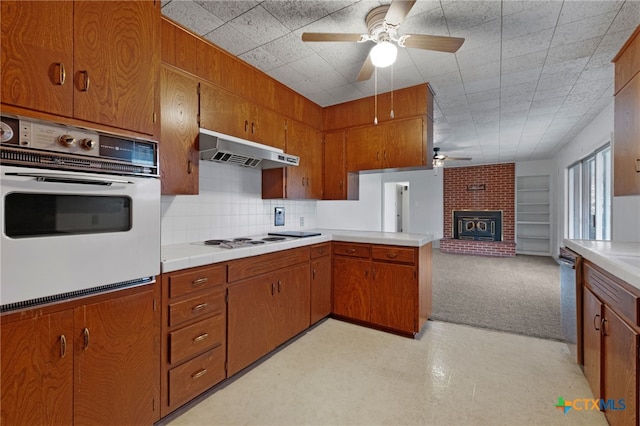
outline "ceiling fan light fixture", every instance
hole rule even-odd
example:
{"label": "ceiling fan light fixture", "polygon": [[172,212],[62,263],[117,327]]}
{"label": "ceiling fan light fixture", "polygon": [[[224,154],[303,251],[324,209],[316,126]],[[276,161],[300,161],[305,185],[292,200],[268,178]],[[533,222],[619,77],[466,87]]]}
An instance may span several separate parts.
{"label": "ceiling fan light fixture", "polygon": [[438,158],[434,158],[433,161],[433,167],[436,168],[440,168],[444,166],[444,160]]}
{"label": "ceiling fan light fixture", "polygon": [[397,47],[389,41],[382,41],[374,46],[371,50],[370,53],[371,60],[374,66],[378,68],[384,68],[389,66],[393,64],[397,57]]}

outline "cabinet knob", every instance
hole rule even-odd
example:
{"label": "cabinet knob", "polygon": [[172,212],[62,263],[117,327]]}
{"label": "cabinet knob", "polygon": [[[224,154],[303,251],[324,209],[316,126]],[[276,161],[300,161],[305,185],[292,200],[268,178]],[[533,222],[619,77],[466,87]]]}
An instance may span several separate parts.
{"label": "cabinet knob", "polygon": [[352,254],[356,253],[356,249],[352,248],[348,248],[350,249],[346,249],[346,253],[351,254]]}
{"label": "cabinet knob", "polygon": [[397,257],[397,253],[393,252],[389,252],[385,255],[387,255],[387,257],[392,258],[392,259]]}
{"label": "cabinet knob", "polygon": [[66,356],[66,338],[64,334],[60,336],[60,342],[61,348],[60,357],[63,358]]}
{"label": "cabinet knob", "polygon": [[96,147],[96,143],[94,140],[87,138],[80,140],[80,147],[86,150],[92,150]]}
{"label": "cabinet knob", "polygon": [[66,134],[65,134],[58,137],[58,143],[63,146],[68,147],[75,145],[76,140],[73,136]]}
{"label": "cabinet knob", "polygon": [[84,328],[83,333],[84,342],[83,347],[84,350],[87,350],[89,346],[90,338],[89,332],[88,328]]}

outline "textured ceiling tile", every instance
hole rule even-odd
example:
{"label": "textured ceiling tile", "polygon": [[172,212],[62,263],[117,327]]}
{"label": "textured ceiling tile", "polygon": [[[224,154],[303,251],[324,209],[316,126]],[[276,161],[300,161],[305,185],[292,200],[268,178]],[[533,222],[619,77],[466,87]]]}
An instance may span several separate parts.
{"label": "textured ceiling tile", "polygon": [[474,80],[470,82],[465,82],[464,86],[467,93],[473,93],[499,88],[500,86],[500,78],[497,76],[489,78],[480,80]]}
{"label": "textured ceiling tile", "polygon": [[296,82],[304,80],[306,78],[305,75],[299,72],[292,70],[289,65],[276,68],[268,71],[267,74],[286,85],[289,85]]}
{"label": "textured ceiling tile", "polygon": [[162,13],[166,16],[178,22],[181,22],[186,27],[198,34],[205,34],[222,25],[224,22],[216,17],[206,10],[197,4],[191,1],[179,0],[181,1],[174,0],[162,8]]}
{"label": "textured ceiling tile", "polygon": [[559,63],[571,60],[581,59],[585,58],[588,59],[595,51],[602,39],[601,36],[581,41],[559,47],[554,47],[549,49],[547,59],[544,66],[552,64]]}
{"label": "textured ceiling tile", "polygon": [[341,74],[334,70],[327,70],[326,72],[319,73],[314,76],[313,80],[316,84],[325,89],[333,88],[350,84],[348,80],[344,78]]}
{"label": "textured ceiling tile", "polygon": [[508,58],[502,58],[502,73],[506,74],[530,70],[536,68],[541,68],[544,64],[546,60],[547,52],[546,50],[539,50],[528,54],[519,55]]}
{"label": "textured ceiling tile", "polygon": [[258,4],[258,2],[250,0],[236,1],[224,1],[202,0],[196,0],[195,2],[221,20],[226,22],[231,20],[244,13]]}
{"label": "textured ceiling tile", "polygon": [[500,44],[494,44],[496,45],[485,46],[470,50],[461,51],[456,54],[458,62],[461,68],[472,67],[476,67],[481,65],[500,61],[501,57],[501,53]]}
{"label": "textured ceiling tile", "polygon": [[205,38],[225,50],[235,55],[238,55],[258,47],[261,44],[244,36],[244,34],[239,31],[228,22],[205,35]]}
{"label": "textured ceiling tile", "polygon": [[474,103],[483,102],[489,100],[499,100],[501,96],[501,91],[498,89],[494,89],[492,90],[486,91],[470,94],[467,97],[468,102],[473,104]]}
{"label": "textured ceiling tile", "polygon": [[283,36],[290,31],[261,6],[257,6],[230,21],[235,28],[245,36],[257,42],[261,45]]}
{"label": "textured ceiling tile", "polygon": [[315,52],[295,34],[289,33],[282,37],[265,44],[261,46],[265,50],[276,57],[284,63],[292,62],[311,55]]}
{"label": "textured ceiling tile", "polygon": [[458,73],[458,65],[454,55],[447,53],[426,51],[415,49],[408,50],[409,55],[425,80],[428,81],[430,77],[447,73]]}
{"label": "textured ceiling tile", "polygon": [[[410,13],[400,27],[399,34],[423,34],[449,36],[449,31],[442,9],[438,3],[427,1],[420,1],[415,3]],[[421,10],[421,5],[426,6],[426,9]]]}
{"label": "textured ceiling tile", "polygon": [[276,57],[262,48],[258,47],[239,56],[242,59],[250,64],[255,66],[260,64],[262,70],[266,72],[272,69],[280,67],[285,64]]}
{"label": "textured ceiling tile", "polygon": [[367,0],[357,2],[349,6],[337,10],[330,15],[332,19],[339,28],[338,32],[367,33],[365,18],[369,11],[381,5],[380,1]]}
{"label": "textured ceiling tile", "polygon": [[617,12],[623,5],[624,1],[616,1],[611,0],[607,1],[567,1],[562,3],[562,11],[559,18],[559,25],[561,25],[612,12]]}
{"label": "textured ceiling tile", "polygon": [[468,28],[480,25],[488,21],[500,18],[501,13],[500,2],[496,1],[457,1],[453,2],[447,2],[442,5],[447,21],[448,25],[453,34],[460,29]]}
{"label": "textured ceiling tile", "polygon": [[537,7],[504,16],[502,19],[502,35],[505,40],[554,28],[562,6],[561,1],[542,4]]}
{"label": "textured ceiling tile", "polygon": [[307,76],[313,76],[332,71],[331,66],[321,57],[317,54],[315,54],[293,62],[289,64],[292,69]]}
{"label": "textured ceiling tile", "polygon": [[499,19],[495,19],[473,27],[456,29],[450,33],[443,34],[450,36],[465,38],[465,40],[458,52],[475,49],[486,46],[496,45],[500,43],[501,39],[501,28],[499,24]]}
{"label": "textured ceiling tile", "polygon": [[304,2],[289,0],[280,0],[272,1],[268,0],[261,3],[261,6],[265,9],[279,21],[290,30],[295,30],[316,21],[321,19],[336,10],[346,6],[343,2],[329,2],[306,0]]}
{"label": "textured ceiling tile", "polygon": [[502,48],[502,58],[511,58],[545,50],[549,48],[553,34],[553,30],[546,30],[541,32],[518,37],[508,40],[503,41]]}
{"label": "textured ceiling tile", "polygon": [[335,98],[338,103],[346,102],[364,97],[364,95],[358,88],[351,84],[346,84],[346,85],[330,88],[326,91]]}
{"label": "textured ceiling tile", "polygon": [[487,79],[500,74],[500,64],[497,60],[496,62],[488,63],[476,66],[469,66],[461,67],[462,78],[465,83],[469,81],[474,81],[483,79]]}
{"label": "textured ceiling tile", "polygon": [[576,21],[563,25],[558,25],[551,43],[551,47],[555,47],[574,43],[578,41],[586,40],[595,37],[602,37],[610,26],[618,11],[614,11],[608,13]]}
{"label": "textured ceiling tile", "polygon": [[536,84],[540,77],[542,71],[542,67],[532,69],[508,74],[503,74],[501,77],[501,87],[519,86],[525,84]]}
{"label": "textured ceiling tile", "polygon": [[640,22],[640,1],[626,1],[621,9],[619,14],[616,17],[611,27],[614,28],[618,31],[626,29],[630,31],[629,34],[630,35]]}

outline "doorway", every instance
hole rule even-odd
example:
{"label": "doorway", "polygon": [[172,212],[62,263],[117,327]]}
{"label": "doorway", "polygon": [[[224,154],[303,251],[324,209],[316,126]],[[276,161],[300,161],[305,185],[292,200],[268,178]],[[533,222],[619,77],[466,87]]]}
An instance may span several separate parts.
{"label": "doorway", "polygon": [[409,182],[385,182],[383,189],[383,232],[408,232],[409,226],[410,187]]}

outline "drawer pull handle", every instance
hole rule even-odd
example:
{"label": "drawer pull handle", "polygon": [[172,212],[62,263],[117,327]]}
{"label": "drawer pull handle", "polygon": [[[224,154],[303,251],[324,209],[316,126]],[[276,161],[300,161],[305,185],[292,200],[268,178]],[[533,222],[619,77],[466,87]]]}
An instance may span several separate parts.
{"label": "drawer pull handle", "polygon": [[202,303],[197,305],[192,308],[192,312],[196,312],[203,309],[208,306],[208,303]]}
{"label": "drawer pull handle", "polygon": [[207,369],[202,369],[197,372],[192,374],[191,377],[194,379],[196,379],[203,376],[203,375],[207,373]]}
{"label": "drawer pull handle", "polygon": [[204,277],[206,278],[200,278],[193,281],[192,280],[192,285],[193,287],[197,287],[202,285],[208,282],[208,278]]}
{"label": "drawer pull handle", "polygon": [[202,341],[208,337],[208,333],[204,333],[194,338],[193,341],[194,343]]}
{"label": "drawer pull handle", "polygon": [[66,349],[67,347],[66,342],[66,338],[64,334],[60,336],[61,351],[60,356],[62,358],[64,358],[66,355]]}
{"label": "drawer pull handle", "polygon": [[80,72],[82,74],[83,78],[83,84],[80,90],[84,92],[87,92],[89,89],[90,83],[89,74],[87,70],[84,70]]}
{"label": "drawer pull handle", "polygon": [[600,328],[598,328],[597,323],[599,322],[598,320],[600,317],[599,313],[594,316],[593,323],[594,328],[596,331],[600,331]]}
{"label": "drawer pull handle", "polygon": [[88,350],[90,337],[88,328],[84,328],[83,332],[84,342],[83,349],[86,350]]}
{"label": "drawer pull handle", "polygon": [[58,63],[58,73],[57,78],[58,76],[58,80],[57,84],[60,85],[64,85],[66,78],[66,71],[64,65],[64,63]]}
{"label": "drawer pull handle", "polygon": [[318,252],[319,254],[323,254],[325,253],[325,249],[323,248],[324,249],[319,249]]}
{"label": "drawer pull handle", "polygon": [[278,294],[279,293],[281,292],[281,288],[282,284],[280,280],[277,283]]}
{"label": "drawer pull handle", "polygon": [[606,333],[606,328],[605,328],[608,321],[606,318],[602,318],[601,325],[601,333],[604,337],[608,336],[607,331]]}
{"label": "drawer pull handle", "polygon": [[346,249],[346,253],[351,254],[352,254],[356,253],[356,249],[352,248],[348,248],[350,249]]}
{"label": "drawer pull handle", "polygon": [[397,253],[393,252],[388,252],[387,255],[387,257],[391,258],[395,258],[397,257]]}

